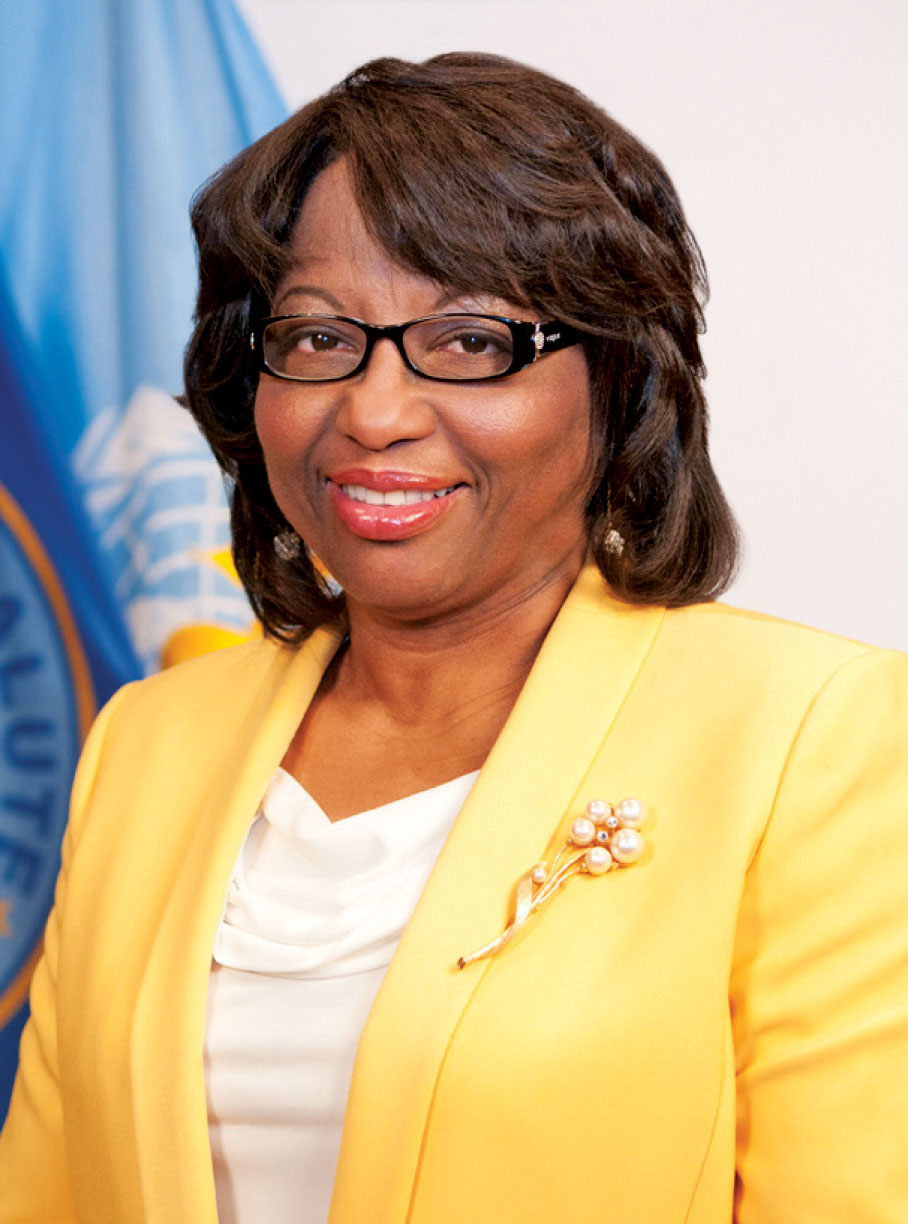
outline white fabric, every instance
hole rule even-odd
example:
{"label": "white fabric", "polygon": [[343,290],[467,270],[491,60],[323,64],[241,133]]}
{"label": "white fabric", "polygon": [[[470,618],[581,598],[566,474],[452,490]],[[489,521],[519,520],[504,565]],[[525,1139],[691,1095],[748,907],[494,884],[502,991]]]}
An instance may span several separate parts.
{"label": "white fabric", "polygon": [[447,835],[477,776],[477,772],[333,824],[295,778],[278,768],[237,860],[216,942],[208,998],[205,1056],[209,1130],[221,1222],[325,1222],[328,1214],[353,1063],[358,1039],[386,970]]}

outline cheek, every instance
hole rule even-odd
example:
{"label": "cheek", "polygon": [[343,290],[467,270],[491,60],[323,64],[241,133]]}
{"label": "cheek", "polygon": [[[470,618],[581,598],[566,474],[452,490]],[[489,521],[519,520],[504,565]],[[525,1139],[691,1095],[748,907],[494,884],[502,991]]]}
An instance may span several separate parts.
{"label": "cheek", "polygon": [[301,397],[293,387],[269,384],[261,384],[255,399],[254,416],[255,429],[262,449],[269,478],[274,483],[284,474],[294,473],[299,476],[311,447],[322,429],[324,416],[313,396]]}
{"label": "cheek", "polygon": [[288,455],[295,431],[292,424],[294,415],[289,410],[284,393],[270,385],[260,385],[256,395],[254,410],[254,424],[269,472],[276,463]]}
{"label": "cheek", "polygon": [[541,441],[540,451],[550,447],[542,462],[558,481],[564,482],[565,490],[585,505],[587,491],[596,466],[596,459],[592,426],[592,399],[585,357],[578,348],[561,355],[568,369],[563,379],[553,369],[550,395],[540,404],[537,418],[547,437]]}
{"label": "cheek", "polygon": [[273,497],[283,515],[308,542],[315,538],[313,503],[316,484],[312,478],[309,460],[322,423],[321,415],[313,412],[311,402],[293,393],[296,389],[262,384],[257,394],[254,409],[254,423],[264,459],[268,483]]}
{"label": "cheek", "polygon": [[585,492],[594,467],[591,433],[591,406],[586,381],[567,380],[559,387],[543,387],[515,397],[505,412],[486,423],[485,436],[487,454],[494,459],[493,470],[509,473],[527,483],[524,487],[528,496],[537,496],[542,489],[551,489],[549,505],[575,500],[585,501]]}

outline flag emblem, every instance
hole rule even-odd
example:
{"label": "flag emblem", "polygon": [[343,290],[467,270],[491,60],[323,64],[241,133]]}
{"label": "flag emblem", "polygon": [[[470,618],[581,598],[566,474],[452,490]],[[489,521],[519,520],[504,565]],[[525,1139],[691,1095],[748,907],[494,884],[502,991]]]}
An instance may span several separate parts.
{"label": "flag emblem", "polygon": [[69,607],[54,569],[29,522],[10,494],[0,485],[0,775],[0,1026],[14,1014],[23,1002],[51,901],[59,862],[60,842],[67,818],[69,789],[80,745],[95,708],[88,667]]}

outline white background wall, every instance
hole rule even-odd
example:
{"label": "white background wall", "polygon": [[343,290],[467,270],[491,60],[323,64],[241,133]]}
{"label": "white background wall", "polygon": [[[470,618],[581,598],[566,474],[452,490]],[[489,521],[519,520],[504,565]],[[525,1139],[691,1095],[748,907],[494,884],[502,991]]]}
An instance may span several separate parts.
{"label": "white background wall", "polygon": [[713,288],[705,343],[715,463],[747,537],[745,563],[729,600],[884,645],[908,648],[908,243],[908,70],[908,0],[245,0],[240,5],[290,106],[297,107],[370,58],[385,54],[416,60],[447,50],[486,50],[522,59],[575,83],[651,146],[668,166],[704,252]]}

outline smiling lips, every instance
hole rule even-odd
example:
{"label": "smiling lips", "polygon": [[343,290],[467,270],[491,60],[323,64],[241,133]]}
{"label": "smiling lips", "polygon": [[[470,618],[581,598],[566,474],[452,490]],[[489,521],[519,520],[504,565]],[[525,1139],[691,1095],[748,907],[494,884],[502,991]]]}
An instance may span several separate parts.
{"label": "smiling lips", "polygon": [[436,478],[414,473],[388,471],[376,472],[358,469],[334,472],[329,479],[329,492],[332,504],[341,521],[352,533],[365,539],[380,541],[397,541],[416,535],[434,525],[452,503],[463,486],[459,483],[445,486]]}

